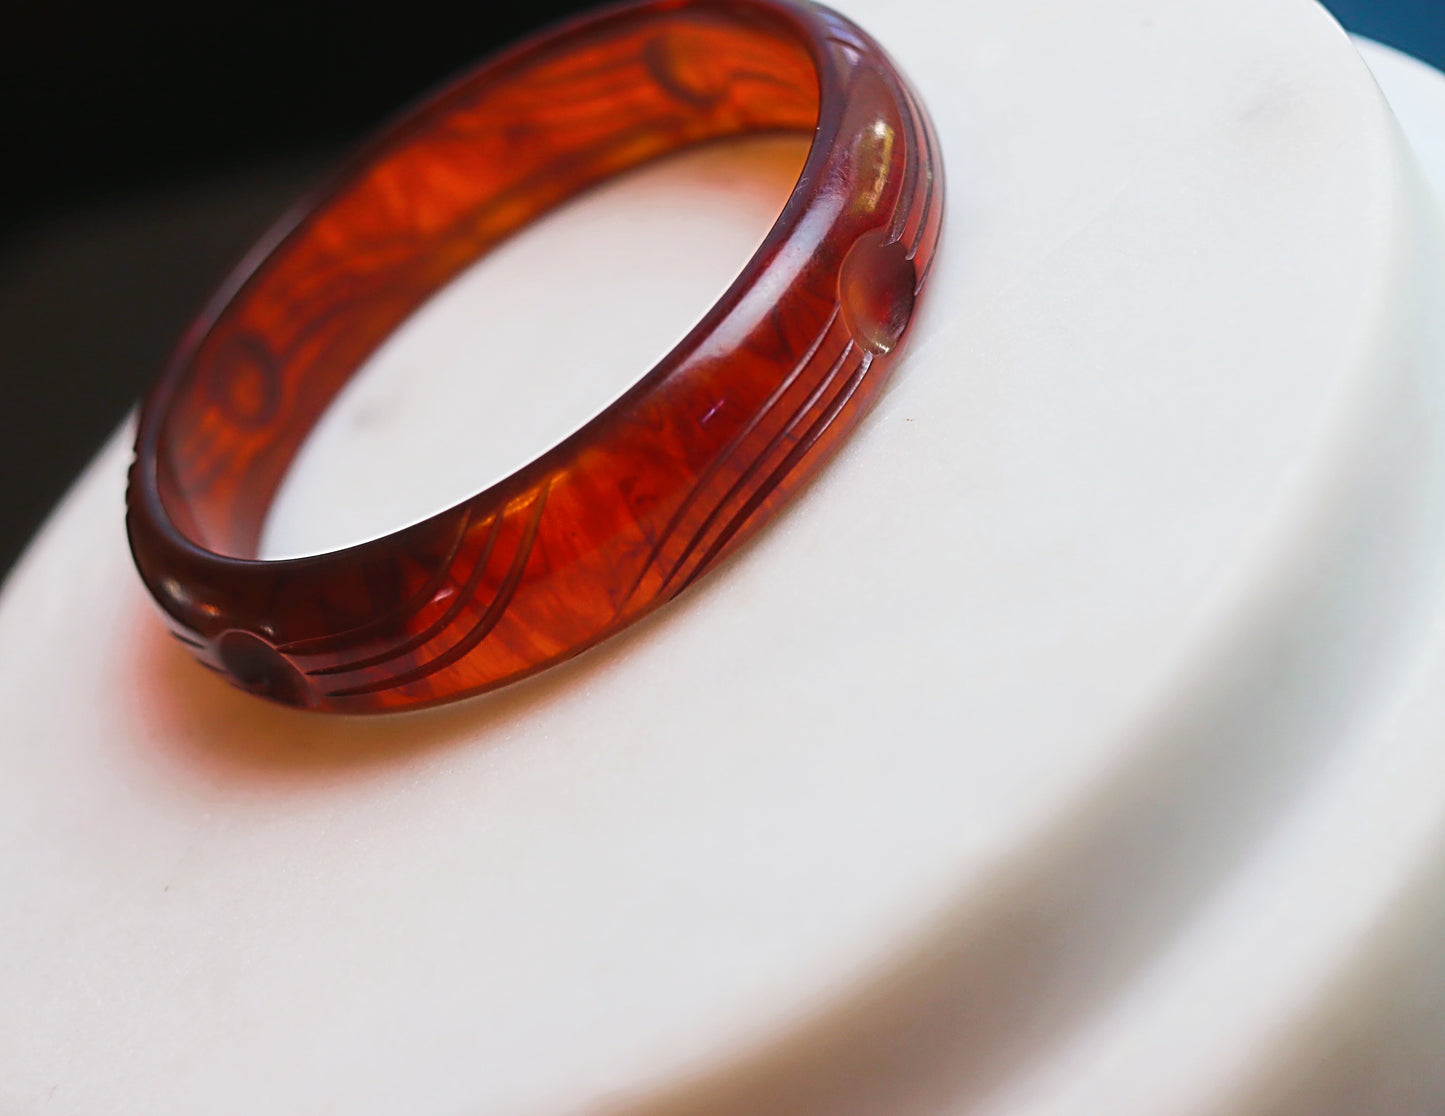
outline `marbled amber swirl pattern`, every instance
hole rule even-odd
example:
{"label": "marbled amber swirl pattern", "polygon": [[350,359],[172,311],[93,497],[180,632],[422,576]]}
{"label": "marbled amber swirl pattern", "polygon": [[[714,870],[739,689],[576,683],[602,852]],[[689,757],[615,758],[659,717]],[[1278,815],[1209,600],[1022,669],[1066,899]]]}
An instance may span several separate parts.
{"label": "marbled amber swirl pattern", "polygon": [[[252,692],[298,707],[355,713],[401,709],[463,697],[518,679],[589,647],[685,589],[758,528],[827,457],[872,402],[905,334],[934,257],[943,207],[941,161],[928,115],[880,47],[851,22],[823,7],[780,0],[650,0],[576,21],[481,65],[392,126],[260,244],[196,322],[143,407],[128,495],[130,540],[139,571],[177,636],[206,664]],[[780,129],[815,135],[801,178],[768,238],[721,300],[671,353],[598,417],[514,475],[453,508],[380,539],[316,557],[264,562],[254,557],[269,502],[306,434],[353,371],[420,304],[478,256],[538,215],[598,181],[665,153],[718,137]]]}

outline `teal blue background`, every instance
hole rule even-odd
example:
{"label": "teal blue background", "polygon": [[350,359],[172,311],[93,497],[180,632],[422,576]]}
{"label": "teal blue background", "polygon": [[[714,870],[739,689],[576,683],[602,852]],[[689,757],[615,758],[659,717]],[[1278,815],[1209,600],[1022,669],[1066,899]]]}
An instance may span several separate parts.
{"label": "teal blue background", "polygon": [[1445,0],[1325,0],[1325,6],[1350,30],[1388,44],[1429,62],[1438,68],[1445,69]]}

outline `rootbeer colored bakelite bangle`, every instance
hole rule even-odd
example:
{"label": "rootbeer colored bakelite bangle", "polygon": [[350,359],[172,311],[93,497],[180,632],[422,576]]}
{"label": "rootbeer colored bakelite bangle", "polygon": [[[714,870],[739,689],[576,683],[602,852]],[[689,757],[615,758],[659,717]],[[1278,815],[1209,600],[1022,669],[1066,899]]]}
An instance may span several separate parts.
{"label": "rootbeer colored bakelite bangle", "polygon": [[[823,7],[780,0],[656,0],[607,10],[539,36],[474,69],[380,134],[327,187],[281,223],[234,274],[188,333],[142,408],[127,498],[129,540],[139,572],[179,640],[241,688],[291,706],[348,713],[393,711],[464,697],[522,678],[591,646],[685,589],[765,522],[822,463],[873,401],[909,325],[938,243],[944,193],[937,141],[925,110],[878,44],[850,21]],[[588,186],[670,151],[717,138],[778,129],[815,134],[801,177],[765,242],[722,298],[673,351],[597,417],[511,476],[455,507],[377,540],[313,557],[268,562],[254,558],[268,508],[294,454],[352,371],[424,300],[500,240]]]}

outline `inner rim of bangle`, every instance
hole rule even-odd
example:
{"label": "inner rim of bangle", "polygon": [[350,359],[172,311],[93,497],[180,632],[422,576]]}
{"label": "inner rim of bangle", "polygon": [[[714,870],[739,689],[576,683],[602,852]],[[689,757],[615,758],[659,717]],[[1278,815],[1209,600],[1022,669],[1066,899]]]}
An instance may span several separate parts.
{"label": "inner rim of bangle", "polygon": [[244,280],[188,353],[157,443],[157,479],[164,508],[177,529],[208,550],[239,557],[254,557],[269,506],[295,454],[330,401],[372,351],[426,299],[489,249],[543,213],[604,179],[673,151],[723,137],[767,131],[812,131],[819,117],[819,79],[812,56],[794,29],[732,7],[624,13],[520,50],[458,82],[384,135],[357,159]]}

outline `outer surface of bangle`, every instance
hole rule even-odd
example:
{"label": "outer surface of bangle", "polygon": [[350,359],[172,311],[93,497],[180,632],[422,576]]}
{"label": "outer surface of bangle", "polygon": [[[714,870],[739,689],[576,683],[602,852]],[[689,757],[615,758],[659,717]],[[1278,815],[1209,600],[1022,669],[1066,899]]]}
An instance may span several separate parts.
{"label": "outer surface of bangle", "polygon": [[[685,589],[758,528],[823,462],[871,404],[906,332],[939,240],[943,189],[937,142],[925,111],[879,46],[851,22],[823,7],[777,0],[651,0],[582,19],[527,42],[471,71],[380,135],[324,190],[294,211],[239,268],[189,332],[142,408],[128,495],[128,531],[138,571],[177,635],[203,663],[249,691],[297,707],[356,713],[401,709],[463,697],[521,678],[589,647]],[[254,558],[267,511],[284,473],[312,426],[354,370],[419,304],[502,238],[593,183],[670,151],[717,137],[782,129],[816,134],[799,182],[763,245],[722,298],[675,349],[597,417],[519,471],[461,504],[382,538],[314,557],[268,562]]]}

